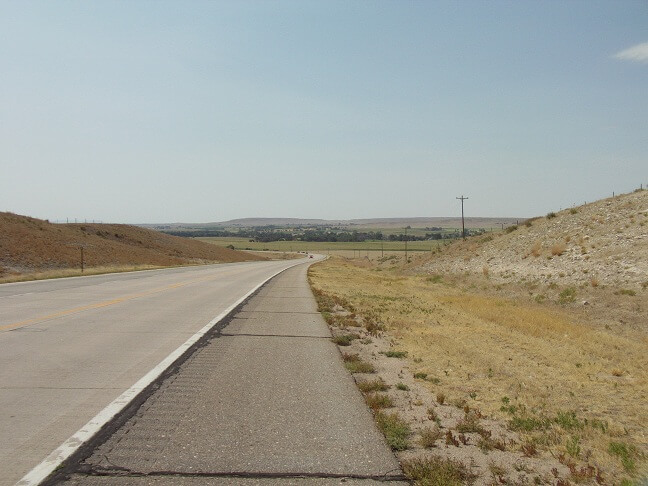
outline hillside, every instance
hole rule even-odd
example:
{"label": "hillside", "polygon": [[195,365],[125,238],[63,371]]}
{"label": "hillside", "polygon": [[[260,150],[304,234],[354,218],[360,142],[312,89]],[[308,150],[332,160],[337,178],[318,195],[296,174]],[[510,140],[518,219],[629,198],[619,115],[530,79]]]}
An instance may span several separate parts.
{"label": "hillside", "polygon": [[411,263],[414,272],[472,276],[483,285],[486,281],[500,293],[522,293],[538,302],[553,301],[562,305],[586,306],[593,319],[632,324],[645,327],[645,319],[642,315],[643,307],[648,299],[648,191],[643,190],[576,207],[529,220],[504,232],[483,235],[455,243],[436,255]]}
{"label": "hillside", "polygon": [[217,262],[237,262],[251,260],[262,260],[262,257],[232,250],[189,239],[166,235],[158,232],[134,226],[114,224],[52,224],[46,221],[10,213],[0,212],[0,277],[80,267],[80,246],[84,246],[84,259],[86,267],[153,266],[165,266]]}
{"label": "hillside", "polygon": [[486,268],[491,278],[498,280],[507,280],[517,275],[546,282],[555,281],[577,285],[595,283],[595,284],[623,286],[638,291],[648,279],[648,191],[640,191],[549,214],[545,217],[532,219],[516,227],[507,228],[507,232],[474,238],[454,246],[431,264],[434,268],[439,266],[450,271],[483,273]]}

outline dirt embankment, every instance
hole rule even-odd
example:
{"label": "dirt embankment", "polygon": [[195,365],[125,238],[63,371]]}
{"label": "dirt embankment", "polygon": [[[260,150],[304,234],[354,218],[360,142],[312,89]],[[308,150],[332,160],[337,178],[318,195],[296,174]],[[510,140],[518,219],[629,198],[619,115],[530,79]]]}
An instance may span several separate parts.
{"label": "dirt embankment", "polygon": [[9,213],[1,212],[0,217],[0,278],[62,269],[79,268],[81,249],[83,247],[84,265],[89,267],[169,266],[216,262],[235,262],[264,259],[263,257],[216,246],[194,240],[167,235],[154,231],[128,225],[112,224],[52,224],[47,221]]}

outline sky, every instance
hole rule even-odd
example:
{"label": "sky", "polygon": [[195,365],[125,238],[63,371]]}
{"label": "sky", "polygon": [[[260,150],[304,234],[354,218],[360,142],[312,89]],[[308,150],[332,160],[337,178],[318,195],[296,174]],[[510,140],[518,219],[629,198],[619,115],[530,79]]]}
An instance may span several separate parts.
{"label": "sky", "polygon": [[60,1],[0,0],[0,210],[56,221],[71,219],[126,223],[209,222],[245,217],[350,218],[457,216],[462,211],[457,197],[464,195],[466,216],[499,217],[537,216],[648,185],[648,3],[644,1],[308,1]]}

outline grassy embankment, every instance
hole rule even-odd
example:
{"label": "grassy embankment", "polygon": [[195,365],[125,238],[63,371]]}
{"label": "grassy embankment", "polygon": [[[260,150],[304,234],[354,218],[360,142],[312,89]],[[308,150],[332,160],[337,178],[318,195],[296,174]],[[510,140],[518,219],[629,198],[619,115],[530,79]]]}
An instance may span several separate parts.
{"label": "grassy embankment", "polygon": [[611,329],[594,329],[564,309],[516,300],[508,300],[462,288],[461,281],[449,281],[438,275],[405,275],[396,268],[387,269],[368,262],[334,258],[311,267],[310,278],[314,289],[337,299],[367,321],[382,325],[399,350],[407,351],[411,369],[431,377],[427,385],[437,393],[447,396],[446,402],[465,402],[506,423],[508,428],[522,434],[527,451],[547,451],[574,470],[574,479],[592,478],[595,471],[602,471],[607,484],[632,484],[629,478],[637,478],[646,471],[646,420],[648,416],[647,337],[641,333],[618,335]]}

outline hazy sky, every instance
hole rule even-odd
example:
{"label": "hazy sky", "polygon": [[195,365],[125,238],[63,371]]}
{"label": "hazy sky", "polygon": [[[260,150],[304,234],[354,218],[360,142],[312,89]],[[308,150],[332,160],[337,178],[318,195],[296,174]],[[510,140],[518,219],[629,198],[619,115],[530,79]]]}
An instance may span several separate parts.
{"label": "hazy sky", "polygon": [[648,184],[648,3],[644,1],[318,1],[0,1],[0,210],[50,219],[83,218],[114,222],[209,222],[241,217],[359,218],[413,216],[450,216],[460,214],[459,195],[467,195],[466,215],[530,217]]}

